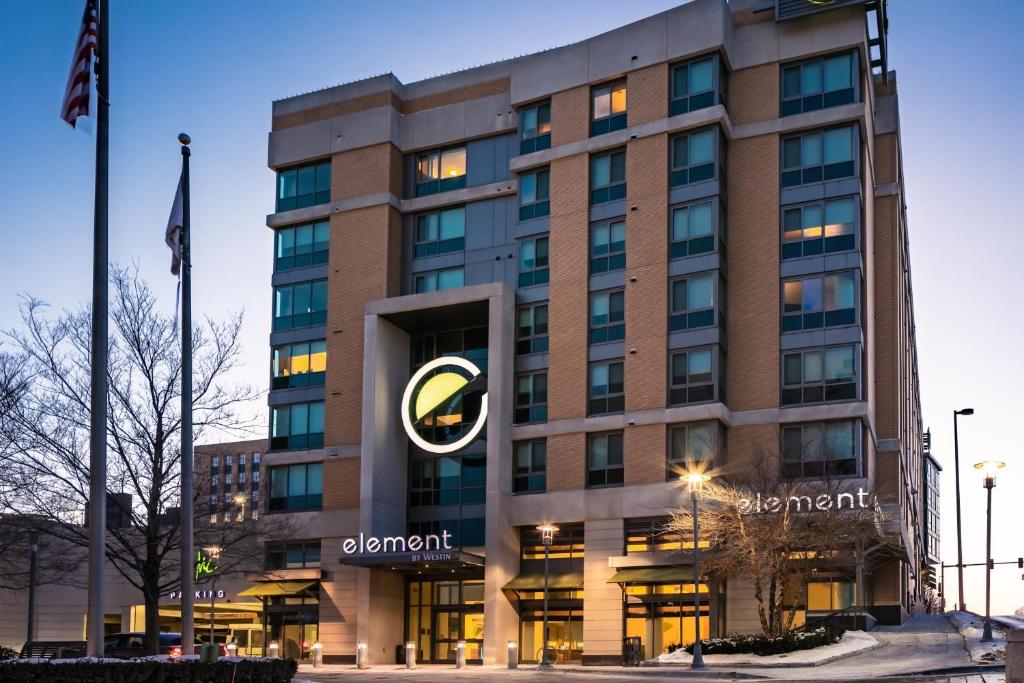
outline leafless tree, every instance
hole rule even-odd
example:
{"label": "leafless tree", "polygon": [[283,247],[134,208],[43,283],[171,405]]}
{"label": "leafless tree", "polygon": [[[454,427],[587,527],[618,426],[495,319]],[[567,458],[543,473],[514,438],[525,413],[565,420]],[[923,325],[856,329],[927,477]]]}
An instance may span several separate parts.
{"label": "leafless tree", "polygon": [[[108,379],[109,405],[107,427],[108,468],[107,481],[108,498],[117,501],[108,520],[106,557],[116,571],[143,594],[148,649],[156,653],[160,595],[178,588],[180,543],[180,344],[175,318],[158,311],[156,298],[136,270],[113,267]],[[89,490],[90,367],[91,312],[85,307],[53,314],[44,302],[25,296],[21,308],[23,329],[9,332],[6,338],[21,359],[22,372],[32,379],[4,418],[7,449],[0,448],[0,471],[4,472],[0,495],[0,514],[26,525],[38,519],[48,535],[83,549],[88,546],[87,517]],[[193,414],[197,441],[205,431],[245,435],[254,423],[240,415],[258,394],[252,387],[232,385],[227,377],[239,361],[240,312],[221,323],[209,319],[193,328]],[[258,554],[256,539],[261,531],[254,522],[231,522],[219,531],[222,544],[236,547],[230,554],[242,565]],[[197,494],[195,504],[198,515],[204,510]],[[197,546],[205,541],[197,524]]]}
{"label": "leafless tree", "polygon": [[[831,476],[823,471],[820,479],[783,478],[778,450],[761,444],[742,471],[722,472],[703,485],[702,501],[698,515],[702,538],[710,538],[711,546],[701,568],[709,573],[724,576],[742,576],[751,578],[761,627],[766,636],[779,637],[793,628],[797,605],[806,604],[807,582],[817,571],[855,564],[860,580],[862,563],[861,548],[879,539],[881,520],[871,497],[864,494],[848,479]],[[669,523],[670,530],[692,535],[693,521],[689,508],[674,512]],[[863,594],[863,582],[858,579],[858,602]],[[818,452],[825,462],[829,457],[824,448]],[[700,469],[699,463],[693,463],[688,469]]]}

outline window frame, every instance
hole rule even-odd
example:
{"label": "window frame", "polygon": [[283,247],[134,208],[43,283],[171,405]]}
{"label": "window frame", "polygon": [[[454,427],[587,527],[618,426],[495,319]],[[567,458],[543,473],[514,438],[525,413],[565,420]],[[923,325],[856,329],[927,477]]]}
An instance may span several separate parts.
{"label": "window frame", "polygon": [[[860,127],[856,122],[805,131],[780,137],[780,184],[782,189],[858,177],[860,146]],[[838,162],[826,163],[825,156],[825,135],[845,129],[850,130],[850,158]],[[821,162],[814,164],[803,164],[805,140],[815,136],[821,139],[816,143],[819,147],[817,154]],[[787,144],[795,140],[799,140],[799,149],[800,161],[799,165],[787,165],[786,152]]]}
{"label": "window frame", "polygon": [[[523,288],[548,284],[550,276],[550,239],[548,233],[521,238],[517,244],[518,259],[517,264],[517,288]],[[528,243],[532,243],[534,252],[532,267],[524,269],[523,256],[523,247]],[[543,265],[537,265],[541,259],[538,255],[542,243],[544,246]]]}
{"label": "window frame", "polygon": [[[823,477],[859,477],[862,469],[863,451],[863,428],[858,418],[808,422],[780,425],[780,473],[783,480],[806,479],[819,479]],[[821,429],[823,435],[830,425],[845,425],[851,425],[853,440],[852,438],[853,458],[831,458],[813,459],[804,453],[808,443],[803,436],[803,432],[810,428]],[[800,430],[801,451],[799,457],[799,474],[792,474],[792,464],[786,447],[787,435],[794,430]],[[823,464],[819,471],[814,471],[818,468],[809,468],[807,463],[829,463],[827,462],[852,463],[852,471],[838,471],[842,469],[849,469],[849,466],[833,467],[833,472],[826,472],[827,466]]]}
{"label": "window frame", "polygon": [[[310,222],[291,225],[276,229],[274,239],[274,272],[280,272],[297,268],[326,264],[329,260],[330,232],[330,225],[328,220]],[[296,238],[299,230],[309,228],[312,232],[312,239],[309,249],[300,253]],[[293,253],[289,256],[282,256],[283,238],[291,236]],[[322,240],[317,239],[318,232],[326,235],[326,239]]]}
{"label": "window frame", "polygon": [[[540,493],[546,492],[546,438],[521,441],[516,441],[513,445],[513,471],[512,494],[517,495]],[[526,448],[525,455],[528,461],[521,472],[520,459],[522,448]],[[538,446],[540,453],[540,463],[538,466]],[[525,482],[521,488],[520,482]]]}
{"label": "window frame", "polygon": [[[467,144],[454,145],[415,152],[413,167],[414,197],[420,197],[465,188],[467,182],[469,157]],[[442,177],[445,156],[449,154],[457,154],[460,150],[464,158],[462,173],[456,176]],[[436,175],[427,175],[425,180],[421,180],[421,161],[425,159],[429,160],[436,156]]]}
{"label": "window frame", "polygon": [[[445,268],[435,269],[417,272],[413,274],[413,283],[412,294],[428,293],[453,289],[457,289],[465,286],[465,267],[461,265]],[[440,287],[441,275],[456,272],[462,272],[462,284],[455,287]],[[433,288],[420,289],[420,282],[427,283],[433,278]]]}
{"label": "window frame", "polygon": [[[719,384],[718,380],[720,370],[719,351],[718,346],[701,346],[675,350],[670,350],[668,361],[668,406],[680,406],[719,401],[718,390]],[[702,354],[707,353],[710,361],[709,366],[710,378],[706,381],[690,381],[691,374],[689,365],[692,355],[698,353]],[[686,356],[687,373],[685,381],[676,382],[675,365],[676,357]]]}
{"label": "window frame", "polygon": [[[549,349],[549,305],[548,300],[517,306],[516,317],[516,355],[527,355],[537,353],[546,353]],[[544,309],[543,332],[538,332],[537,313],[539,309]],[[530,317],[529,326],[524,326],[522,322],[522,316],[524,312],[529,312]],[[528,330],[528,334],[523,334],[524,330]]]}
{"label": "window frame", "polygon": [[[625,269],[627,257],[626,242],[626,221],[624,217],[618,217],[612,219],[592,222],[589,227],[589,271],[591,275],[596,274],[620,271]],[[596,231],[603,228],[607,231],[608,240],[604,246],[606,250],[602,253],[597,253]],[[622,240],[617,242],[612,240],[612,231],[614,226],[621,226]],[[621,245],[618,249],[612,250],[613,245]]]}
{"label": "window frame", "polygon": [[[591,137],[627,128],[628,97],[627,78],[621,78],[612,81],[591,86],[590,93],[590,123],[589,128]],[[609,101],[609,113],[598,118],[595,105],[597,97],[602,96],[606,90]],[[615,98],[614,93],[619,91],[623,92],[624,106],[621,112],[613,111]]]}
{"label": "window frame", "polygon": [[[328,279],[319,279],[275,286],[273,290],[273,330],[277,331],[322,325],[326,324],[328,305]],[[299,288],[308,287],[308,307],[303,313],[295,312],[295,301]],[[292,311],[286,315],[278,315],[283,306],[283,296],[285,292],[289,293],[288,307]],[[322,294],[323,308],[315,308],[319,294]]]}
{"label": "window frame", "polygon": [[[432,257],[452,253],[463,252],[465,248],[466,218],[466,206],[452,206],[419,213],[413,217],[413,258],[418,259]],[[442,219],[444,214],[449,214],[461,211],[461,235],[453,238],[441,239]],[[435,216],[437,236],[434,240],[428,237],[424,239],[420,239],[420,220],[429,220]]]}
{"label": "window frame", "polygon": [[[276,178],[275,209],[277,213],[329,203],[331,199],[331,188],[332,158],[328,158],[302,164],[294,165],[281,169],[277,169]],[[313,174],[313,192],[298,194],[298,180],[300,172],[311,170]],[[293,174],[295,193],[286,196],[282,193],[289,174]]]}
{"label": "window frame", "polygon": [[[611,289],[589,292],[588,301],[588,346],[624,341],[625,336],[625,289],[620,287]],[[596,324],[594,318],[595,301],[602,298],[607,299],[607,320]],[[613,310],[613,303],[617,300],[621,300],[621,317],[612,317],[619,312]]]}
{"label": "window frame", "polygon": [[[724,241],[724,231],[725,227],[724,212],[721,202],[717,197],[709,197],[676,204],[669,207],[668,243],[670,261],[674,260],[720,252],[720,243]],[[690,214],[694,209],[706,205],[710,206],[711,214],[711,234],[698,237],[690,237]],[[687,237],[683,239],[675,239],[675,217],[677,212],[686,211],[687,217]]]}
{"label": "window frame", "polygon": [[[550,168],[545,166],[520,173],[518,182],[519,212],[519,221],[521,222],[550,215]],[[525,198],[522,190],[524,177],[534,176],[535,197],[533,201],[525,202]],[[543,196],[541,196],[541,188],[543,188]]]}
{"label": "window frame", "polygon": [[[275,513],[302,512],[323,510],[323,462],[311,462],[309,463],[295,463],[276,466],[270,468],[267,502],[267,513]],[[292,496],[290,493],[292,472],[301,468],[303,470],[304,494]],[[281,503],[283,497],[274,495],[274,486],[275,472],[286,471],[284,503]],[[310,469],[318,469],[319,473],[320,493],[310,493]],[[297,500],[293,505],[291,498],[302,498],[301,504]]]}
{"label": "window frame", "polygon": [[[626,149],[620,148],[590,155],[589,160],[589,179],[588,184],[590,195],[590,205],[595,205],[625,199],[627,190]],[[609,183],[596,187],[594,183],[595,174],[595,164],[607,158],[609,167]],[[622,179],[615,179],[612,174],[616,167],[616,159],[621,156]]]}
{"label": "window frame", "polygon": [[[696,272],[670,278],[668,298],[669,310],[669,333],[683,332],[695,329],[701,329],[717,326],[719,318],[720,304],[722,300],[721,282],[717,270]],[[694,309],[690,308],[690,281],[706,278],[711,280],[711,306]],[[686,298],[685,307],[676,309],[676,284],[686,282],[685,289]]]}
{"label": "window frame", "polygon": [[[589,489],[600,488],[611,488],[624,486],[624,431],[607,431],[590,433],[587,436],[586,467],[586,475],[585,488]],[[603,466],[595,466],[594,459],[595,452],[594,447],[596,442],[603,442],[605,450],[604,456],[605,462]],[[613,464],[613,444],[618,452],[615,458],[618,462]],[[596,482],[598,472],[602,475],[602,482]]]}
{"label": "window frame", "polygon": [[[669,116],[673,116],[699,110],[722,103],[720,83],[722,76],[719,56],[717,52],[671,64],[669,74]],[[705,62],[710,62],[711,74],[711,89],[694,93],[689,92],[690,79],[689,74],[691,68]],[[682,94],[676,93],[676,72],[686,69],[687,93]]]}
{"label": "window frame", "polygon": [[[587,387],[587,416],[623,413],[625,409],[624,360],[622,358],[588,362]],[[608,376],[605,393],[600,394],[594,393],[594,369],[604,366]],[[612,375],[614,370],[617,374],[619,379],[614,383]],[[617,391],[612,390],[621,384],[621,388]]]}
{"label": "window frame", "polygon": [[[322,543],[320,539],[304,539],[292,541],[268,541],[265,546],[264,559],[264,568],[269,571],[282,571],[290,569],[315,568],[320,568],[323,557]],[[302,553],[301,566],[289,566],[288,551],[298,551]],[[271,561],[271,555],[281,555],[281,566],[275,566]],[[311,561],[308,555],[315,548],[315,563]]]}
{"label": "window frame", "polygon": [[[700,463],[707,465],[706,469],[714,469],[718,460],[717,456],[722,444],[722,428],[718,421],[712,419],[681,423],[667,424],[666,445],[666,481],[672,482],[677,481],[682,473],[690,470],[693,465]],[[691,442],[691,432],[696,429],[709,428],[711,433],[709,442],[707,446],[707,457],[694,458],[691,454],[696,450]],[[682,432],[686,451],[680,456],[675,455],[675,436],[677,432]]]}
{"label": "window frame", "polygon": [[[271,390],[308,387],[324,385],[326,370],[326,339],[315,339],[307,341],[273,346],[271,350]],[[290,366],[292,358],[305,356],[307,369],[303,372],[291,372],[287,374],[281,374],[279,370],[281,363],[277,352],[288,349],[287,361]],[[322,353],[324,364],[323,369],[314,371],[314,358]],[[297,355],[295,351],[297,347],[306,347],[306,353]],[[313,344],[322,345],[322,350],[314,351]]]}
{"label": "window frame", "polygon": [[[270,425],[270,449],[275,451],[317,449],[323,447],[325,420],[323,399],[313,401],[303,401],[271,406]],[[299,432],[293,430],[293,411],[301,406],[305,407],[305,431]],[[287,434],[277,435],[279,420],[278,411],[288,410],[287,423]],[[315,419],[319,413],[319,431],[311,431],[310,427],[317,426]]]}
{"label": "window frame", "polygon": [[[862,212],[858,195],[845,195],[780,206],[780,259],[784,261],[798,258],[859,251],[862,231]],[[851,226],[849,230],[836,235],[827,235],[829,227],[836,224],[826,223],[826,217],[830,206],[849,201],[853,207],[853,218],[851,222],[837,225]],[[804,226],[804,216],[806,211],[818,209],[820,218],[817,226]],[[788,229],[788,217],[799,210],[800,228]],[[818,229],[821,235],[807,237],[804,231]],[[800,237],[787,238],[787,233],[799,230]]]}
{"label": "window frame", "polygon": [[[779,95],[780,99],[780,117],[782,117],[859,102],[860,76],[859,56],[856,50],[846,50],[817,56],[812,58],[780,65]],[[826,89],[825,76],[826,62],[844,57],[849,58],[848,71],[850,86],[843,88],[831,90]],[[803,73],[806,68],[817,66],[820,72],[821,89],[811,93],[804,93]],[[797,69],[797,77],[800,82],[799,93],[787,95],[786,73]]]}
{"label": "window frame", "polygon": [[[832,345],[782,351],[782,358],[780,364],[780,404],[785,407],[805,405],[814,405],[855,401],[860,400],[862,356],[859,344],[836,344]],[[849,349],[852,355],[853,365],[853,378],[848,381],[829,381],[827,377],[827,357],[830,350],[836,351],[842,349]],[[815,353],[820,354],[820,380],[807,382],[805,359],[806,355]],[[787,382],[787,359],[791,357],[799,357],[801,382]],[[829,386],[843,388],[852,386],[852,395],[841,395],[829,397]],[[799,392],[799,400],[794,400],[795,392]],[[815,398],[819,393],[821,398]]]}
{"label": "window frame", "polygon": [[[716,125],[688,131],[671,136],[669,142],[669,188],[675,188],[718,179],[718,170],[723,158],[722,139],[720,128]],[[690,141],[697,136],[710,133],[712,140],[712,158],[708,161],[703,161],[698,164],[690,163],[691,152]],[[681,163],[676,159],[677,143],[681,140],[686,140],[686,163]]]}
{"label": "window frame", "polygon": [[[826,329],[836,327],[857,326],[861,325],[861,279],[859,270],[839,270],[784,278],[781,283],[781,294],[780,298],[781,316],[780,328],[783,334],[809,330]],[[844,277],[849,276],[852,280],[853,304],[852,308],[839,308],[827,309],[826,304],[826,295],[827,279]],[[818,287],[820,299],[820,308],[804,310],[804,283],[812,280],[820,280]],[[801,282],[801,311],[786,311],[786,284]],[[821,320],[819,325],[817,321],[819,316]],[[832,322],[828,322],[831,314]]]}
{"label": "window frame", "polygon": [[[514,411],[513,424],[543,423],[547,421],[548,387],[548,373],[547,369],[535,371],[516,373],[514,379],[515,384],[514,389],[515,395],[513,407]],[[523,380],[529,380],[529,389],[525,394],[527,399],[524,403],[519,400],[525,395],[519,388]],[[543,384],[538,389],[538,380]]]}
{"label": "window frame", "polygon": [[[526,105],[521,105],[518,110],[520,149],[520,154],[526,154],[551,148],[551,100],[543,100]],[[535,135],[527,136],[527,132],[523,127],[524,113],[530,110],[536,110],[537,126],[537,131]],[[541,128],[546,124],[546,129]]]}

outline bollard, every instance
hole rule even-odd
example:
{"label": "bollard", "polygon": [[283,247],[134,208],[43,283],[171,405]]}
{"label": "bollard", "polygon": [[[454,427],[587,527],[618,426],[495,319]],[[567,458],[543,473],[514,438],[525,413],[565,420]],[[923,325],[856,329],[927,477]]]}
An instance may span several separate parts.
{"label": "bollard", "polygon": [[233,642],[227,644],[226,649],[229,657],[233,657],[237,656],[237,647],[238,649],[237,643]]}
{"label": "bollard", "polygon": [[465,650],[466,644],[464,640],[458,640],[456,647],[456,668],[460,669],[465,667],[466,660],[465,655]]}
{"label": "bollard", "polygon": [[1006,683],[1024,683],[1024,629],[1015,629],[1006,631],[1005,676]]}
{"label": "bollard", "polygon": [[364,669],[368,668],[367,655],[367,645],[363,642],[358,642],[356,646],[356,665],[358,669]]}
{"label": "bollard", "polygon": [[518,662],[517,646],[515,641],[511,640],[507,641],[508,663],[508,669],[516,669]]}
{"label": "bollard", "polygon": [[279,658],[279,643],[276,641],[271,641],[269,648],[269,658]]}
{"label": "bollard", "polygon": [[405,646],[405,664],[407,669],[412,669],[416,668],[416,647],[414,641],[408,641]]}
{"label": "bollard", "polygon": [[322,664],[322,645],[317,641],[312,644],[312,665],[315,667],[320,667]]}

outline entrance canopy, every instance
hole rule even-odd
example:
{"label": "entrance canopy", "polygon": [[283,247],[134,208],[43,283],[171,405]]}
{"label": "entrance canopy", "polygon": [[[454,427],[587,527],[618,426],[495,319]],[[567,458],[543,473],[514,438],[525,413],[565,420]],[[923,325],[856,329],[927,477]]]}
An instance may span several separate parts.
{"label": "entrance canopy", "polygon": [[664,566],[660,567],[639,567],[619,569],[607,583],[631,584],[636,583],[669,583],[690,582],[694,578],[692,566]]}
{"label": "entrance canopy", "polygon": [[[503,591],[532,591],[544,589],[544,574],[520,574],[503,587]],[[548,588],[555,590],[582,589],[584,584],[582,572],[573,572],[560,574],[549,574],[548,581]]]}
{"label": "entrance canopy", "polygon": [[279,582],[270,582],[262,583],[239,592],[238,596],[259,597],[268,597],[291,596],[298,594],[319,583],[315,581],[281,581]]}

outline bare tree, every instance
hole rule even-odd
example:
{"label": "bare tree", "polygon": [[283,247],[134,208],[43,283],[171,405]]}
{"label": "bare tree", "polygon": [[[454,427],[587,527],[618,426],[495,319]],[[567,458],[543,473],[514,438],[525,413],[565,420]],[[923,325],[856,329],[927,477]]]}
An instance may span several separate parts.
{"label": "bare tree", "polygon": [[[806,603],[807,582],[817,571],[855,564],[860,580],[862,562],[861,549],[881,534],[880,520],[871,495],[851,484],[850,480],[833,477],[823,470],[820,479],[783,478],[778,451],[762,446],[755,449],[752,462],[744,471],[723,473],[704,485],[699,519],[701,535],[710,539],[711,547],[701,567],[708,572],[725,576],[743,576],[751,578],[761,629],[766,636],[779,637],[793,628],[796,611],[792,606]],[[686,508],[674,513],[668,525],[674,531],[691,535],[693,526],[692,513]],[[863,599],[863,583],[858,579],[858,601]],[[826,463],[829,457],[825,446],[818,453]]]}
{"label": "bare tree", "polygon": [[[156,653],[159,597],[179,586],[180,416],[181,356],[175,318],[159,313],[154,295],[135,270],[113,268],[111,277],[112,289],[108,384],[109,404],[107,427],[108,468],[107,483],[109,511],[106,558],[125,580],[141,592],[145,603],[147,648]],[[42,519],[47,534],[81,548],[88,546],[87,518],[89,490],[90,362],[91,317],[87,307],[51,314],[44,302],[25,297],[21,308],[23,328],[6,335],[22,360],[23,370],[32,380],[4,419],[9,443],[0,453],[4,482],[0,489],[0,514],[18,516],[23,525]],[[259,395],[252,387],[230,385],[228,375],[238,362],[241,313],[219,322],[209,319],[193,328],[193,406],[196,440],[209,431],[244,434],[254,423],[239,416],[247,403]],[[252,522],[239,522],[220,530],[238,548],[235,557],[256,557],[241,547],[254,544],[258,531]],[[197,497],[197,515],[203,510]]]}

